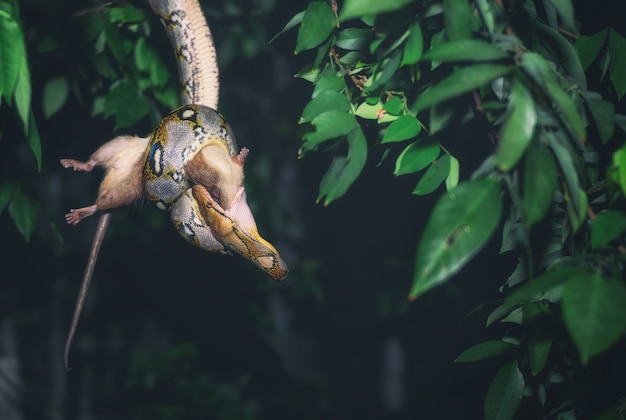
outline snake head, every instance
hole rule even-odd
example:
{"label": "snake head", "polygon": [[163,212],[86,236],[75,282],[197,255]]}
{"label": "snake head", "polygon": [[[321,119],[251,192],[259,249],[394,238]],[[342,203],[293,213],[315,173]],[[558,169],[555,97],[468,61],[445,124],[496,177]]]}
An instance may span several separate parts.
{"label": "snake head", "polygon": [[254,218],[246,200],[245,188],[240,186],[228,209],[224,210],[204,187],[196,184],[192,189],[192,194],[199,207],[200,213],[206,224],[210,226],[213,235],[227,250],[240,255],[250,261],[277,281],[281,281],[285,279],[288,273],[288,268],[273,245],[259,235]]}

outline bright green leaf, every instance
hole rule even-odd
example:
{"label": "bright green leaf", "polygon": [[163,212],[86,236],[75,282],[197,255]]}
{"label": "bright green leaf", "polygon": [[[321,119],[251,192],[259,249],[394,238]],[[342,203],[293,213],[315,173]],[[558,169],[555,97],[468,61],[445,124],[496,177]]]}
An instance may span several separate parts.
{"label": "bright green leaf", "polygon": [[315,128],[314,132],[306,133],[303,137],[302,153],[314,150],[322,143],[328,140],[334,139],[349,133],[358,126],[353,116],[347,112],[335,110],[331,110],[318,115],[312,120],[312,124]]}
{"label": "bright green leaf", "polygon": [[606,244],[614,240],[623,234],[626,230],[626,214],[619,210],[610,210],[598,214],[593,223],[591,230],[591,247],[594,249]]}
{"label": "bright green leaf", "polygon": [[626,195],[626,145],[613,153],[613,159],[612,157],[613,165],[609,170],[607,176],[609,179],[620,187],[622,191],[622,194]]}
{"label": "bright green leaf", "polygon": [[537,121],[537,114],[534,105],[533,97],[520,80],[515,78],[512,85],[512,91],[509,97],[509,109],[508,116],[501,130],[501,138],[500,143],[495,153],[495,163],[500,170],[507,171],[511,170],[517,163],[534,137]]}
{"label": "bright green leaf", "polygon": [[517,362],[514,360],[504,366],[497,372],[488,389],[484,405],[484,420],[509,420],[513,419],[521,403],[525,386],[524,378],[518,367]]}
{"label": "bright green leaf", "polygon": [[311,121],[316,117],[324,112],[333,110],[347,112],[351,110],[351,104],[344,94],[330,90],[329,91],[325,91],[311,100],[305,107],[303,111],[300,123]]}
{"label": "bright green leaf", "polygon": [[605,29],[591,36],[581,36],[575,41],[574,47],[580,59],[582,67],[586,70],[595,59],[604,46],[608,35],[608,29]]}
{"label": "bright green leaf", "polygon": [[478,344],[471,347],[462,352],[455,360],[455,362],[473,362],[509,353],[518,346],[514,344],[499,340],[490,340]]}
{"label": "bright green leaf", "polygon": [[484,61],[492,61],[505,59],[510,57],[509,53],[504,51],[492,44],[482,40],[476,39],[464,39],[462,40],[444,42],[436,45],[430,50],[423,54],[422,60],[442,62],[450,62],[469,61],[473,62]]}
{"label": "bright green leaf", "polygon": [[336,74],[328,74],[320,77],[315,83],[313,92],[312,97],[314,98],[324,92],[329,91],[333,91],[338,92],[342,90],[345,86],[344,79]]}
{"label": "bright green leaf", "polygon": [[448,191],[450,191],[458,186],[460,168],[459,161],[455,157],[450,155],[450,169],[445,181],[446,189]]}
{"label": "bright green leaf", "polygon": [[0,16],[0,63],[2,63],[2,69],[0,72],[0,95],[3,95],[10,102],[12,98],[20,72],[22,63],[26,53],[21,29],[18,23],[11,17],[7,15]]}
{"label": "bright green leaf", "polygon": [[398,96],[393,96],[384,103],[383,108],[387,113],[394,115],[402,115],[404,110],[404,101]]}
{"label": "bright green leaf", "polygon": [[377,15],[383,13],[390,12],[399,9],[404,6],[411,3],[414,0],[390,0],[382,1],[360,0],[345,0],[343,7],[339,15],[340,21],[344,21],[355,18],[359,18],[371,15]]}
{"label": "bright green leaf", "polygon": [[321,44],[329,37],[336,25],[336,19],[333,12],[326,2],[322,1],[314,1],[309,3],[303,17],[301,25],[298,31],[295,53],[297,54],[303,51],[316,47]]}
{"label": "bright green leaf", "polygon": [[529,148],[525,158],[524,165],[523,192],[521,207],[524,215],[523,220],[524,224],[528,227],[542,220],[551,205],[557,186],[557,171],[556,164],[552,155],[542,144],[538,143]]}
{"label": "bright green leaf", "polygon": [[622,281],[604,278],[598,273],[589,274],[581,273],[568,281],[563,292],[562,307],[564,322],[578,349],[583,363],[587,363],[590,358],[606,350],[620,338],[626,329],[626,288]]}
{"label": "bright green leaf", "polygon": [[418,195],[424,195],[429,194],[436,190],[448,176],[450,172],[450,163],[451,159],[449,154],[446,153],[432,163],[421,177],[416,187],[412,193]]}
{"label": "bright green leaf", "polygon": [[465,265],[488,241],[499,224],[502,211],[499,183],[492,179],[476,179],[459,184],[454,190],[440,197],[432,211],[421,238],[417,251],[413,285],[409,297],[414,299],[433,287],[447,280]]}
{"label": "bright green leaf", "polygon": [[402,65],[410,65],[414,64],[421,58],[422,54],[424,41],[422,32],[419,23],[415,21],[409,29],[409,35],[407,39],[403,49],[402,60]]}
{"label": "bright green leaf", "polygon": [[365,119],[378,120],[382,113],[383,109],[383,105],[379,102],[374,104],[370,104],[367,102],[363,102],[356,108],[355,115]]}
{"label": "bright green leaf", "polygon": [[347,135],[348,152],[346,156],[336,154],[334,157],[330,167],[320,182],[320,189],[317,201],[324,199],[324,205],[328,205],[335,200],[343,196],[360,174],[364,166],[367,159],[367,143],[364,135],[359,126]]}
{"label": "bright green leaf", "polygon": [[389,125],[381,141],[382,144],[388,143],[399,142],[413,138],[418,135],[421,130],[420,122],[414,117],[410,115],[403,115]]}
{"label": "bright green leaf", "polygon": [[18,187],[14,192],[8,208],[9,213],[14,222],[17,229],[24,238],[26,242],[28,242],[35,228],[38,217],[39,210],[39,206],[36,200],[28,193],[23,188],[18,186]]}
{"label": "bright green leaf", "polygon": [[29,115],[31,111],[31,87],[30,74],[26,56],[22,56],[20,59],[22,63],[20,66],[20,70],[14,93],[15,99],[15,105],[18,114],[23,124],[25,134],[27,135],[29,131]]}
{"label": "bright green leaf", "polygon": [[618,96],[619,101],[626,92],[626,39],[615,30],[611,30],[609,36],[609,51],[611,60],[610,71],[610,78]]}
{"label": "bright green leaf", "polygon": [[68,97],[69,91],[69,84],[67,78],[63,76],[59,76],[48,80],[44,86],[42,102],[43,113],[45,118],[49,118],[58,112],[65,103]]}
{"label": "bright green leaf", "polygon": [[466,66],[456,71],[418,96],[416,101],[411,110],[415,112],[426,109],[441,102],[455,97],[481,87],[495,79],[509,73],[512,69],[511,67],[497,64],[476,64],[478,65]]}
{"label": "bright green leaf", "polygon": [[407,146],[397,158],[394,173],[397,176],[417,172],[425,168],[439,156],[440,150],[439,144],[435,141],[431,139],[420,139]]}

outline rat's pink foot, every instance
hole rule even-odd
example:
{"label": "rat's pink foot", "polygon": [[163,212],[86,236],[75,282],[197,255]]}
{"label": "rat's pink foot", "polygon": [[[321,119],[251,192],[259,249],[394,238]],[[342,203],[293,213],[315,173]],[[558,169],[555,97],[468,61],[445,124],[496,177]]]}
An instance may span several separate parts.
{"label": "rat's pink foot", "polygon": [[243,166],[247,157],[249,153],[249,149],[245,147],[243,147],[238,155],[232,157],[233,161],[238,164],[242,166]]}
{"label": "rat's pink foot", "polygon": [[98,210],[95,204],[94,205],[78,209],[71,209],[70,212],[65,215],[66,222],[69,224],[74,225],[78,224],[83,218],[93,215]]}
{"label": "rat's pink foot", "polygon": [[60,161],[61,165],[65,168],[71,168],[75,171],[85,171],[89,172],[92,170],[96,163],[95,161],[91,160],[84,162],[72,159],[61,159]]}

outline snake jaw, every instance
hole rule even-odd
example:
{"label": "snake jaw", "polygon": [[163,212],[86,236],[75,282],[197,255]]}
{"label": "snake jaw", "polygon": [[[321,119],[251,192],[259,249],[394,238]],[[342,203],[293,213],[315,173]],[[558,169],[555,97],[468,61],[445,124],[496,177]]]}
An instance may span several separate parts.
{"label": "snake jaw", "polygon": [[252,213],[247,205],[244,187],[240,187],[235,198],[226,211],[213,199],[208,191],[203,186],[195,185],[192,189],[192,193],[198,204],[202,216],[217,240],[227,249],[242,256],[250,261],[278,282],[285,279],[288,273],[288,267],[279,254],[275,247],[259,235]]}

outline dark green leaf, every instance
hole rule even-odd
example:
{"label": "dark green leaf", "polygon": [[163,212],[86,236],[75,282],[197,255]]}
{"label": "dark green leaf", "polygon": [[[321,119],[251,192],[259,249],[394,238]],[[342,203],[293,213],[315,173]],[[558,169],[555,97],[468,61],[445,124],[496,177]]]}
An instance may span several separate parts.
{"label": "dark green leaf", "polygon": [[501,130],[501,138],[500,143],[495,153],[495,162],[499,169],[505,171],[511,170],[517,163],[534,137],[537,121],[537,115],[532,96],[519,79],[515,78],[512,85],[512,91],[509,97],[509,107],[508,116]]}
{"label": "dark green leaf", "polygon": [[309,151],[316,150],[319,145],[324,142],[348,134],[358,126],[353,116],[347,112],[335,110],[330,110],[319,115],[313,119],[312,124],[316,130],[313,132],[306,133],[303,137],[303,144],[301,149],[301,153],[305,153]]}
{"label": "dark green leaf", "polygon": [[528,355],[531,372],[535,376],[542,371],[545,366],[552,344],[551,333],[548,329],[547,317],[549,312],[544,303],[531,301],[526,303],[523,307],[523,316],[524,324],[527,328],[528,332]]}
{"label": "dark green leaf", "polygon": [[525,386],[524,379],[518,367],[517,363],[514,359],[513,361],[502,367],[496,374],[488,389],[484,406],[484,420],[512,420],[521,403]]}
{"label": "dark green leaf", "polygon": [[335,91],[330,90],[323,92],[319,95],[313,98],[305,107],[303,111],[300,123],[311,121],[316,117],[324,112],[333,110],[347,112],[351,110],[351,104],[345,95]]}
{"label": "dark green leaf", "polygon": [[348,28],[339,32],[334,46],[347,50],[365,50],[373,37],[373,31],[369,29],[353,28]]}
{"label": "dark green leaf", "polygon": [[418,135],[421,130],[420,122],[414,117],[410,115],[403,115],[390,124],[381,141],[381,144],[404,141],[413,138]]}
{"label": "dark green leaf", "polygon": [[506,354],[514,350],[517,346],[511,343],[499,340],[489,340],[475,345],[464,351],[455,360],[455,362],[472,362]]}
{"label": "dark green leaf", "polygon": [[612,160],[613,164],[609,171],[607,175],[610,180],[616,184],[621,188],[622,194],[626,195],[626,146],[623,147],[614,152]]}
{"label": "dark green leaf", "polygon": [[619,101],[626,92],[626,39],[615,30],[611,30],[609,34],[609,51],[611,60],[610,69],[610,78],[618,96]]}
{"label": "dark green leaf", "polygon": [[126,39],[120,34],[118,29],[114,26],[109,24],[105,26],[104,31],[106,42],[106,44],[115,58],[117,62],[121,65],[126,65],[127,56],[130,52],[133,46],[133,44],[130,40]]}
{"label": "dark green leaf", "polygon": [[315,83],[313,92],[312,97],[314,98],[324,92],[329,91],[339,92],[345,88],[345,84],[343,78],[335,74],[321,76]]}
{"label": "dark green leaf", "polygon": [[584,69],[576,52],[572,44],[558,31],[555,28],[536,22],[535,25],[539,35],[543,42],[547,44],[554,58],[565,71],[577,84],[582,90],[586,89],[586,78],[584,73]]}
{"label": "dark green leaf", "polygon": [[582,67],[586,70],[595,59],[604,46],[608,35],[608,29],[605,29],[591,36],[581,36],[575,41],[574,47],[580,59]]}
{"label": "dark green leaf", "polygon": [[282,30],[273,37],[269,42],[270,44],[279,36],[283,34],[292,28],[301,23],[305,12],[301,11],[292,17],[285,25]]}
{"label": "dark green leaf", "polygon": [[109,93],[106,98],[104,106],[104,111],[105,117],[115,115],[115,128],[127,127],[135,123],[148,114],[150,107],[149,103],[145,97],[137,89],[130,81],[121,81],[113,85]]}
{"label": "dark green leaf", "polygon": [[586,137],[586,132],[584,122],[580,113],[574,101],[562,88],[552,81],[546,81],[545,86],[557,109],[557,114],[565,117],[564,122],[566,126],[568,126],[572,133],[578,141],[583,141]]}
{"label": "dark green leaf", "polygon": [[402,65],[411,65],[417,62],[421,58],[423,49],[423,45],[424,41],[422,32],[418,22],[414,22],[409,29],[409,35],[404,46],[402,57]]}
{"label": "dark green leaf", "polygon": [[24,128],[24,133],[28,135],[29,129],[29,115],[31,111],[31,87],[30,74],[26,56],[22,56],[20,60],[21,60],[20,70],[14,93],[15,101],[15,106]]}
{"label": "dark green leaf", "polygon": [[601,140],[606,144],[613,134],[615,127],[614,116],[615,112],[614,105],[610,102],[598,99],[587,99],[586,103],[593,118]]}
{"label": "dark green leaf", "polygon": [[413,194],[420,195],[424,195],[429,194],[436,190],[447,177],[450,173],[450,155],[446,153],[432,163],[420,179],[413,192]]}
{"label": "dark green leaf", "polygon": [[37,164],[38,171],[41,171],[42,159],[42,152],[41,143],[33,111],[31,109],[29,116],[28,131],[26,139],[35,157]]}
{"label": "dark green leaf", "polygon": [[367,143],[364,135],[359,126],[347,135],[347,141],[349,149],[346,156],[336,154],[334,157],[330,167],[320,182],[320,191],[317,200],[318,202],[324,199],[324,205],[328,205],[335,200],[343,196],[360,174],[364,166],[367,159]]}
{"label": "dark green leaf", "polygon": [[48,80],[44,86],[43,92],[42,103],[43,113],[45,118],[49,118],[58,112],[65,103],[68,97],[69,91],[69,86],[67,78],[63,76],[59,76]]}
{"label": "dark green leaf", "polygon": [[17,185],[15,182],[6,180],[0,180],[0,215],[4,210],[4,209],[8,204],[13,196],[14,193],[17,187]]}
{"label": "dark green leaf", "polygon": [[473,14],[469,2],[454,0],[443,0],[444,18],[445,28],[447,39],[451,41],[455,41],[468,38],[471,36],[472,17]]}
{"label": "dark green leaf", "polygon": [[556,9],[561,19],[564,28],[571,33],[577,34],[577,27],[575,23],[574,14],[574,9],[571,0],[550,0],[553,5]]}
{"label": "dark green leaf", "polygon": [[447,280],[459,270],[487,243],[501,219],[502,204],[498,182],[492,179],[476,179],[459,184],[455,189],[440,198],[432,211],[420,241],[416,256],[416,264],[413,284],[409,298],[414,299],[433,287]]}
{"label": "dark green leaf", "polygon": [[595,249],[614,240],[623,234],[626,230],[626,214],[619,210],[610,210],[598,214],[593,223],[591,231],[591,247]]}
{"label": "dark green leaf", "polygon": [[301,25],[298,31],[295,54],[316,47],[321,44],[329,37],[336,25],[336,19],[333,12],[326,2],[322,1],[314,1],[309,3],[303,17]]}
{"label": "dark green leaf", "polygon": [[19,24],[8,13],[4,12],[0,14],[0,63],[2,63],[2,69],[0,72],[0,95],[3,95],[10,104],[16,86],[25,54],[25,48],[23,40],[23,35]]}
{"label": "dark green leaf", "polygon": [[493,64],[476,64],[478,65],[466,66],[456,71],[420,95],[413,106],[411,111],[416,112],[426,109],[441,102],[455,97],[481,87],[492,81],[494,79],[502,76],[510,72],[512,68],[508,66]]}
{"label": "dark green leaf", "polygon": [[8,208],[9,213],[21,235],[23,236],[26,242],[28,242],[35,228],[39,211],[39,207],[37,201],[21,187],[18,187],[14,192]]}
{"label": "dark green leaf", "polygon": [[360,0],[345,0],[343,7],[339,15],[340,20],[344,21],[355,18],[359,18],[371,15],[376,15],[396,10],[412,2],[414,0],[390,0],[382,1]]}
{"label": "dark green leaf", "polygon": [[551,205],[557,186],[557,170],[554,158],[550,152],[540,143],[536,143],[529,148],[527,152],[524,164],[524,173],[522,210],[524,215],[523,220],[524,224],[528,227],[542,220]]}
{"label": "dark green leaf", "polygon": [[373,91],[377,89],[381,86],[388,82],[393,76],[396,72],[400,66],[402,54],[398,51],[388,59],[383,60],[381,67],[382,71],[376,73],[373,79],[373,84],[366,89],[369,91]]}
{"label": "dark green leaf", "polygon": [[502,60],[510,57],[508,53],[502,50],[494,45],[482,40],[474,39],[463,39],[461,40],[445,42],[436,45],[430,50],[423,54],[422,60],[442,62],[449,62],[470,61],[472,62]]}
{"label": "dark green leaf", "polygon": [[622,281],[603,278],[599,273],[581,273],[568,281],[563,292],[562,305],[564,322],[578,349],[583,363],[587,363],[590,358],[608,349],[622,336],[626,327],[626,289]]}
{"label": "dark green leaf", "polygon": [[397,176],[417,172],[425,168],[439,156],[440,150],[439,144],[431,139],[427,138],[418,140],[406,147],[396,160],[394,175]]}

